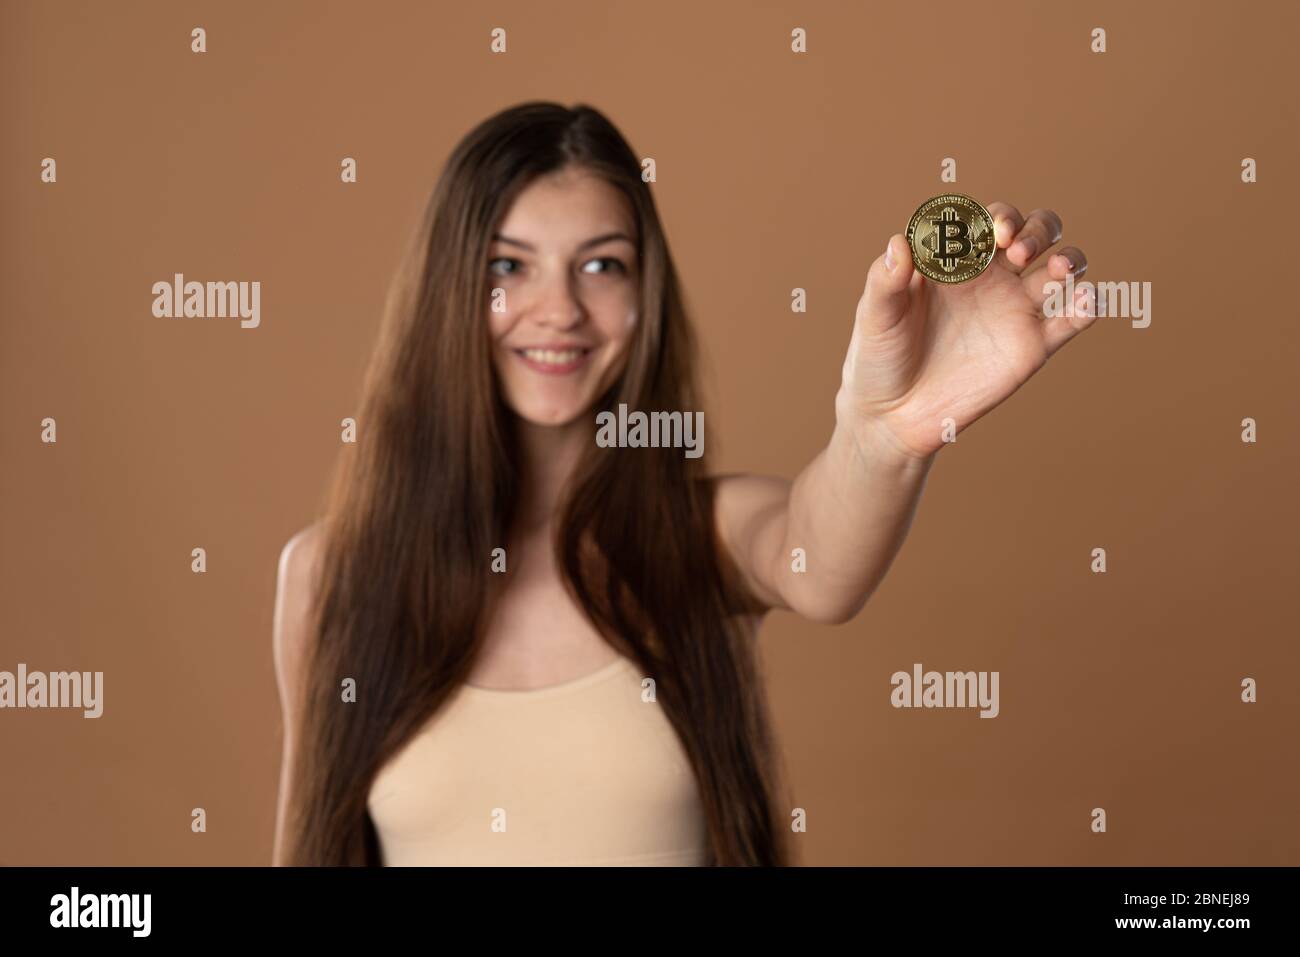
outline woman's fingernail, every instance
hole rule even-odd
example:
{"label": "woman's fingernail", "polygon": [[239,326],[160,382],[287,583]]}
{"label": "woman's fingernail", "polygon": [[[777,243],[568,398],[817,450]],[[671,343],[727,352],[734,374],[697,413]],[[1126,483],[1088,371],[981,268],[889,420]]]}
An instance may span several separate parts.
{"label": "woman's fingernail", "polygon": [[1023,247],[1025,258],[1031,257],[1037,252],[1038,246],[1037,240],[1032,237],[1027,237],[1019,240],[1019,244]]}
{"label": "woman's fingernail", "polygon": [[892,247],[892,237],[887,243],[885,254],[885,265],[887,269],[892,272],[895,264]]}

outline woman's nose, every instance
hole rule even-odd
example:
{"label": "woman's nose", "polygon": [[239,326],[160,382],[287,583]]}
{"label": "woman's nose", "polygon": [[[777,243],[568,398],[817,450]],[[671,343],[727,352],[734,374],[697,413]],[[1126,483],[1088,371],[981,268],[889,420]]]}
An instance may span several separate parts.
{"label": "woman's nose", "polygon": [[559,329],[568,329],[580,323],[583,317],[583,307],[570,288],[567,279],[561,279],[550,282],[535,305],[534,317],[540,324]]}

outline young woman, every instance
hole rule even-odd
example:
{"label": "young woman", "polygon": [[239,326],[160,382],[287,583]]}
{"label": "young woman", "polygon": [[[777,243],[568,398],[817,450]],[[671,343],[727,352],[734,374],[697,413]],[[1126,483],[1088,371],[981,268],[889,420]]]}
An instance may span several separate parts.
{"label": "young woman", "polygon": [[1044,317],[1045,283],[1085,271],[1085,257],[1073,246],[1045,255],[1062,234],[1056,213],[993,204],[998,252],[978,279],[952,286],[927,282],[914,268],[905,237],[895,234],[868,271],[835,405],[836,424],[827,446],[793,479],[706,475],[682,447],[613,447],[597,440],[597,415],[608,410],[696,413],[692,336],[663,229],[635,152],[595,109],[531,101],[490,117],[458,144],[435,188],[390,297],[378,347],[366,376],[356,446],[348,448],[325,515],[285,545],[278,572],[273,648],[284,718],[284,749],[274,859],[286,864],[783,864],[791,814],[770,733],[752,636],[767,609],[786,608],[816,622],[844,622],[862,608],[901,545],[946,424],[964,427],[1005,399],[1090,319]]}

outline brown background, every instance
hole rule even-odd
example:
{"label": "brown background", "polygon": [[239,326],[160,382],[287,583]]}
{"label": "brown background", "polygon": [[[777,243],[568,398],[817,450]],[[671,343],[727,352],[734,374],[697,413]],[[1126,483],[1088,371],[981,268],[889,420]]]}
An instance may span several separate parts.
{"label": "brown background", "polygon": [[[1061,212],[1067,240],[1088,252],[1091,279],[1153,282],[1151,328],[1103,319],[1005,404],[940,454],[911,536],[883,587],[854,622],[829,628],[774,614],[761,635],[777,730],[810,831],[796,839],[803,864],[1300,864],[1296,618],[1298,309],[1291,297],[1295,223],[1294,5],[736,3],[150,4],[5,3],[0,18],[0,96],[3,100],[0,386],[0,670],[103,670],[105,715],[92,721],[73,711],[0,711],[0,862],[12,864],[259,864],[269,861],[281,740],[269,638],[277,556],[288,537],[311,520],[339,451],[338,420],[351,413],[396,255],[451,147],[472,125],[504,106],[534,97],[597,105],[659,169],[655,192],[706,350],[708,454],[714,468],[794,475],[828,438],[840,366],[865,269],[922,200],[941,191],[940,160],[958,159],[957,191]],[[891,708],[889,675],[916,662],[938,670],[1000,670],[1001,716]],[[151,285],[177,271],[189,279],[262,281],[262,325],[153,318]],[[358,158],[359,183],[339,183],[341,157]],[[58,445],[38,441],[42,417],[58,419]],[[1109,573],[1089,573],[1090,549],[1108,549]],[[508,29],[508,54],[487,52],[494,26]],[[1241,677],[1259,681],[1258,704],[1239,702]],[[1258,445],[1238,440],[1243,416],[1259,421]],[[1109,53],[1089,52],[1092,27],[1107,28]],[[808,29],[809,53],[789,52],[793,27]],[[193,26],[208,29],[208,53],[189,52]],[[809,312],[789,312],[792,288],[809,290]],[[1259,183],[1239,181],[1244,156],[1258,159]],[[44,156],[58,160],[58,184],[39,182]],[[208,574],[189,571],[194,546],[208,549]],[[1089,831],[1094,806],[1108,809],[1108,834]],[[190,833],[191,808],[207,809],[208,833]]]}

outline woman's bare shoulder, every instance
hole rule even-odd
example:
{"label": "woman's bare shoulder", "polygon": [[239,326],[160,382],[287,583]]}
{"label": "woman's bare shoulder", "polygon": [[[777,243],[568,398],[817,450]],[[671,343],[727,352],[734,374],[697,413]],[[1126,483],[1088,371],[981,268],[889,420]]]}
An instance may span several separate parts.
{"label": "woman's bare shoulder", "polygon": [[284,695],[287,683],[296,681],[309,635],[308,619],[314,597],[315,580],[323,545],[323,524],[318,521],[294,534],[282,548],[278,563],[273,628],[273,648],[277,677]]}
{"label": "woman's bare shoulder", "polygon": [[274,864],[285,864],[291,778],[295,761],[296,737],[303,693],[307,649],[311,633],[309,614],[314,597],[315,577],[322,548],[322,526],[317,522],[293,535],[281,550],[278,564],[273,623],[273,657],[275,674],[282,712],[282,756],[272,860]]}
{"label": "woman's bare shoulder", "polygon": [[320,552],[324,529],[323,521],[317,521],[293,534],[280,551],[280,568],[281,574],[287,571],[301,573],[307,570],[307,566],[313,565]]}
{"label": "woman's bare shoulder", "polygon": [[714,530],[718,541],[738,573],[756,611],[785,606],[773,583],[776,576],[766,565],[779,551],[791,486],[790,480],[772,476],[734,473],[711,476]]}
{"label": "woman's bare shoulder", "polygon": [[788,501],[792,482],[776,476],[732,473],[713,476],[714,519],[719,533],[728,545],[737,549],[747,547],[754,536],[782,510]]}

